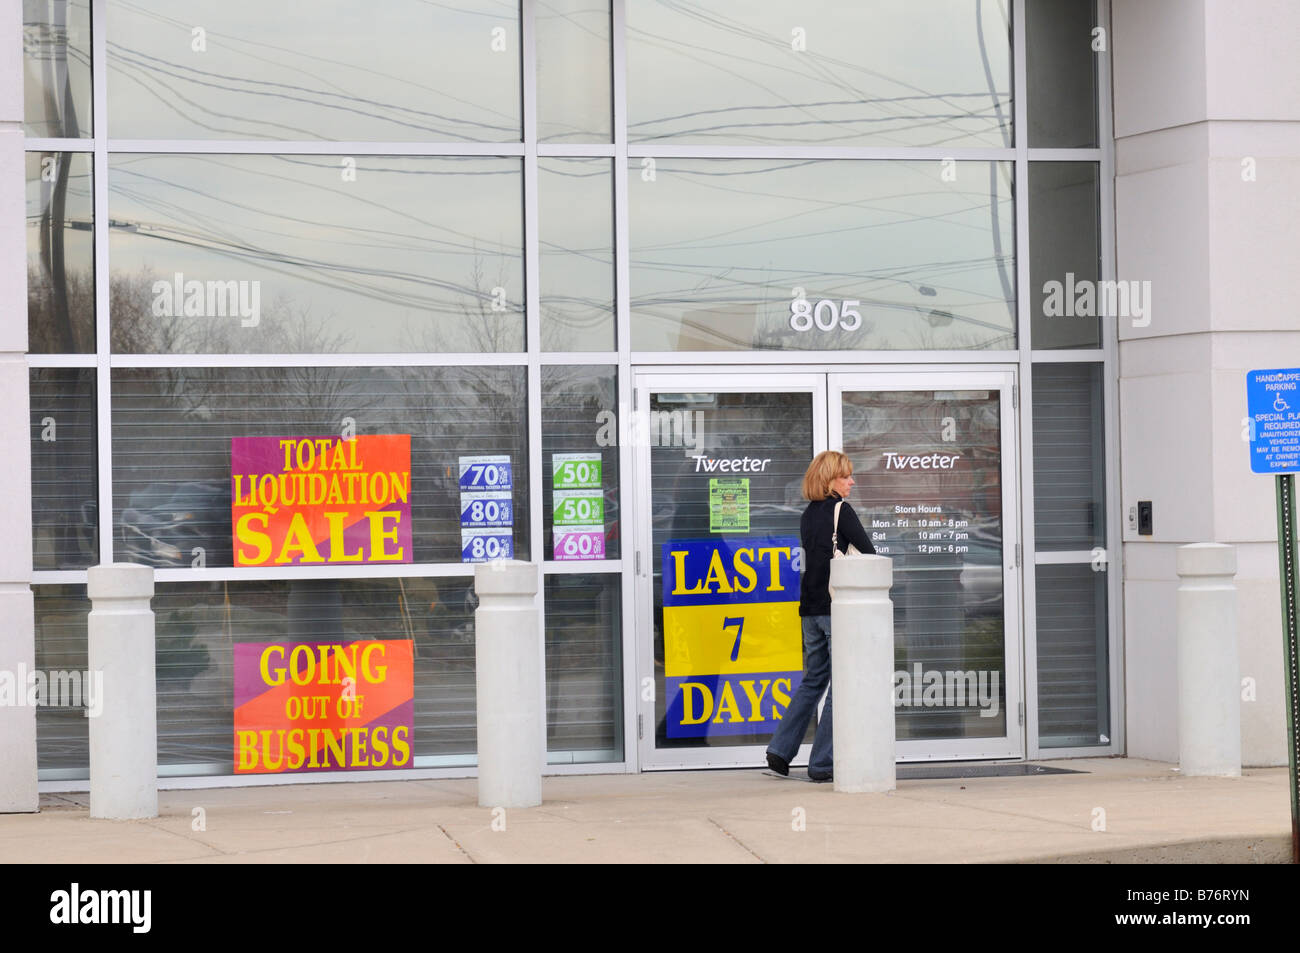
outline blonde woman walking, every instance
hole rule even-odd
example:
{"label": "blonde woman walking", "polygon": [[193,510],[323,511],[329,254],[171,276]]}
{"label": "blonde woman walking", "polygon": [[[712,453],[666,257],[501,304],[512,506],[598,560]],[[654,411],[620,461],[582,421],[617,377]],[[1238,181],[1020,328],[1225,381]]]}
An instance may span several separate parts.
{"label": "blonde woman walking", "polygon": [[[844,553],[851,542],[861,553],[875,554],[871,539],[848,501],[854,483],[850,458],[841,452],[828,450],[816,455],[803,477],[802,494],[810,503],[802,515],[800,531],[805,563],[800,586],[800,614],[802,626],[804,677],[766,751],[767,764],[775,772],[786,776],[823,691],[827,696],[809,759],[808,777],[817,781],[833,780],[830,614],[831,598],[828,591],[833,535],[839,550]],[[834,523],[838,506],[838,528]]]}

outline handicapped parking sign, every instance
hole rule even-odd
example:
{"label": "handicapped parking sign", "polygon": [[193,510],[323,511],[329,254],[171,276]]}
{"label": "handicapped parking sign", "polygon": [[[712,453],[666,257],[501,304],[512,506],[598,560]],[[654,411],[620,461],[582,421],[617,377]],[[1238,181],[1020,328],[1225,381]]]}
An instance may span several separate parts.
{"label": "handicapped parking sign", "polygon": [[1250,459],[1252,471],[1257,473],[1280,474],[1300,472],[1300,368],[1250,370],[1246,377],[1248,406]]}

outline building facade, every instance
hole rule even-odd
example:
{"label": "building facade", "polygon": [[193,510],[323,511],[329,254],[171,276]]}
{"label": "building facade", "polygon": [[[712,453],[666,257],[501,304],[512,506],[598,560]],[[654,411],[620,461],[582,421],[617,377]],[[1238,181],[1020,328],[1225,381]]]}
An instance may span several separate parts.
{"label": "building facade", "polygon": [[[797,608],[801,475],[815,452],[843,448],[855,465],[854,507],[894,570],[897,732],[900,760],[1011,759],[1123,754],[1177,760],[1173,600],[1176,545],[1210,540],[1240,545],[1244,755],[1254,765],[1286,758],[1270,485],[1248,474],[1243,371],[1300,356],[1300,326],[1277,281],[1297,249],[1300,98],[1293,69],[1300,16],[1283,2],[991,0],[686,4],[648,0],[289,6],[149,0],[4,0],[0,145],[4,424],[16,450],[9,461],[0,669],[86,673],[86,569],[112,560],[156,567],[159,778],[271,780],[464,774],[474,769],[474,563],[506,557],[541,563],[548,768],[555,773],[755,765],[802,672]],[[85,786],[88,700],[58,696],[51,675],[41,704],[4,707],[0,807],[33,810],[36,786]],[[314,727],[348,734],[346,755],[294,759],[280,730],[313,729],[292,682],[330,695],[327,652],[373,644],[388,653],[381,713]],[[357,755],[360,727],[410,742]]]}

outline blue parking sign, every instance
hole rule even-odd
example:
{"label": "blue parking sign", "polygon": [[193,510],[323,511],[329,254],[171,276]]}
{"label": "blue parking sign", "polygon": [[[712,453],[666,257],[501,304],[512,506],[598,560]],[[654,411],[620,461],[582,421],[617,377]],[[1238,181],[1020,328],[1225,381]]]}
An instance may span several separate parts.
{"label": "blue parking sign", "polygon": [[1258,473],[1279,474],[1300,472],[1300,368],[1250,370],[1246,378],[1248,400],[1250,461],[1252,471]]}

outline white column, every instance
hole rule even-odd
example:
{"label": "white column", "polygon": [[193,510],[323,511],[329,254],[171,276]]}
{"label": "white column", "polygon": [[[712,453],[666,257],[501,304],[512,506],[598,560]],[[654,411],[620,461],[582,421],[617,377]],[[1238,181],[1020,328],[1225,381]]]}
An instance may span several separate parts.
{"label": "white column", "polygon": [[122,563],[95,566],[88,570],[88,594],[93,604],[88,619],[88,677],[102,680],[102,712],[89,720],[90,814],[92,818],[127,819],[154,817],[158,815],[155,653],[155,625],[150,603],[154,590],[154,575],[151,567]]}
{"label": "white column", "polygon": [[25,199],[25,166],[23,112],[22,0],[0,0],[0,409],[0,445],[7,449],[0,471],[0,523],[5,529],[4,545],[0,548],[0,667],[0,681],[9,682],[12,698],[1,684],[6,701],[0,703],[0,813],[37,811],[36,710],[26,703],[28,677],[35,667],[33,596],[30,587],[32,565],[29,392],[28,388]]}
{"label": "white column", "polygon": [[1236,547],[1217,543],[1199,543],[1178,547],[1177,571],[1181,581],[1177,593],[1177,669],[1179,704],[1179,757],[1182,775],[1241,776],[1240,694],[1237,619],[1237,593],[1233,580],[1236,570]]}
{"label": "white column", "polygon": [[856,555],[831,561],[830,585],[834,590],[831,615],[834,790],[853,793],[890,791],[896,788],[893,682],[894,659],[893,608],[888,592],[892,584],[892,561],[879,555]]}
{"label": "white column", "polygon": [[541,635],[535,601],[538,590],[539,565],[504,559],[477,565],[475,575],[475,591],[480,603],[475,613],[478,789],[480,807],[533,807],[541,804],[541,777],[545,753],[539,741],[543,738],[542,656]]}

